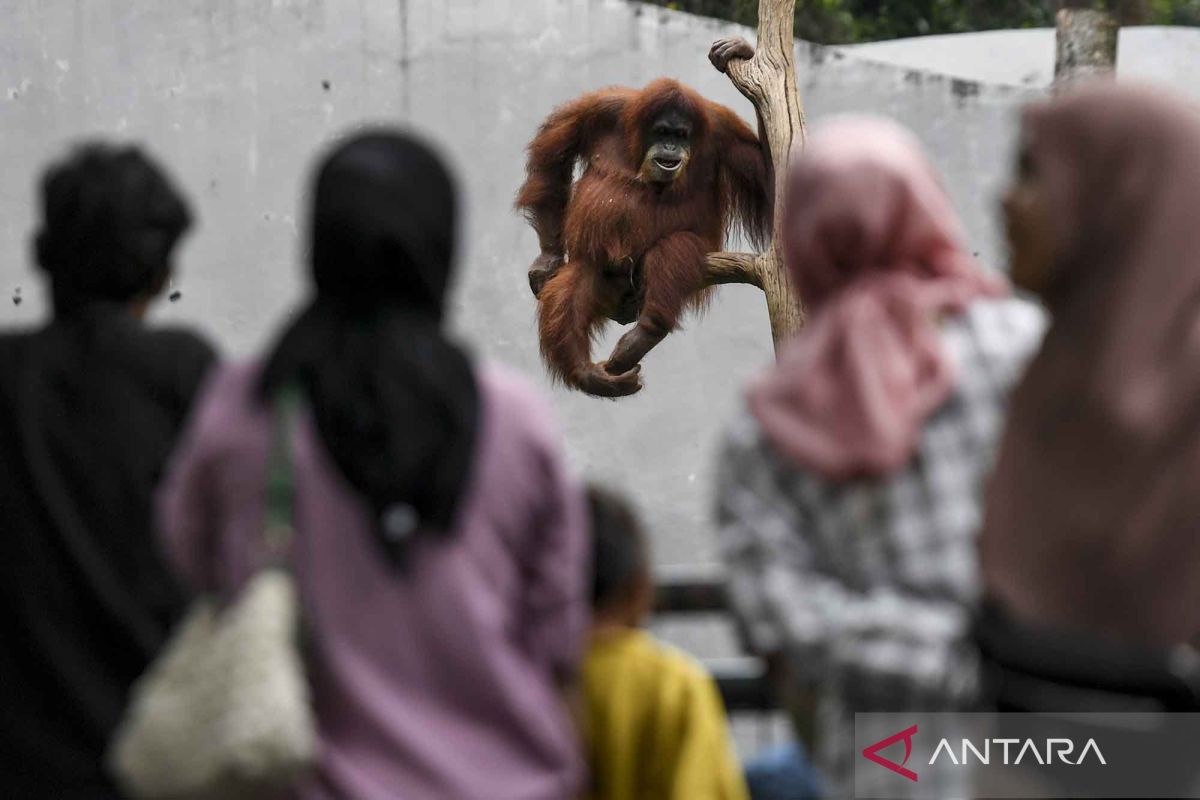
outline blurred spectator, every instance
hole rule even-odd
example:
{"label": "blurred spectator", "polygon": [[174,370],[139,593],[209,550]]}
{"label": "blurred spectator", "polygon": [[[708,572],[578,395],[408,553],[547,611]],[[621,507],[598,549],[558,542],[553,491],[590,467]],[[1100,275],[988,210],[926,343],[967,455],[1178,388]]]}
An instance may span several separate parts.
{"label": "blurred spectator", "polygon": [[824,781],[811,763],[807,752],[802,743],[794,740],[776,745],[758,754],[747,763],[745,772],[751,800],[810,800],[824,796]]}
{"label": "blurred spectator", "polygon": [[640,628],[651,608],[654,594],[647,543],[634,513],[619,497],[594,487],[589,492],[593,541],[592,624],[591,642],[583,669],[584,725],[587,753],[592,774],[590,800],[747,800],[747,790],[729,737],[724,707],[712,677],[691,657],[654,639]]}
{"label": "blurred spectator", "polygon": [[1008,613],[1029,623],[1091,631],[1129,642],[1160,646],[1194,639],[1200,631],[1200,283],[1200,118],[1183,102],[1144,89],[1098,85],[1028,109],[1023,117],[1023,145],[1017,174],[1005,202],[1015,282],[1041,295],[1054,320],[1042,347],[1013,396],[1011,414],[990,491],[981,548],[986,589]]}
{"label": "blurred spectator", "polygon": [[168,283],[175,247],[191,223],[186,202],[158,166],[138,149],[92,143],[81,147],[45,172],[41,187],[42,218],[34,249],[37,263],[48,278],[54,306],[53,321],[38,331],[0,336],[0,664],[0,786],[5,797],[95,800],[115,796],[100,763],[107,740],[121,715],[129,687],[159,649],[187,600],[156,548],[152,528],[153,492],[200,383],[215,355],[208,345],[188,332],[144,327],[142,316]]}
{"label": "blurred spectator", "polygon": [[[981,519],[981,498],[1008,391],[1040,337],[1042,322],[1037,308],[1009,296],[1003,280],[984,271],[964,248],[961,225],[933,170],[910,133],[884,119],[854,118],[828,123],[815,133],[787,176],[785,261],[810,315],[809,325],[785,346],[778,365],[749,389],[748,410],[731,426],[718,477],[720,534],[731,573],[731,598],[751,648],[783,665],[790,681],[817,690],[818,729],[815,756],[835,798],[852,796],[853,712],[949,709],[970,701],[977,687],[977,655],[968,643],[970,613],[978,591],[975,539]],[[922,773],[921,792],[954,792],[929,771]]]}
{"label": "blurred spectator", "polygon": [[177,564],[195,586],[231,593],[262,563],[261,525],[272,399],[284,386],[299,385],[309,405],[294,442],[295,541],[292,555],[308,639],[307,661],[322,747],[318,768],[292,794],[298,798],[496,798],[562,800],[580,792],[585,770],[561,688],[575,673],[586,630],[586,523],[582,493],[568,478],[546,404],[516,376],[497,368],[479,368],[441,331],[456,234],[457,189],[440,160],[424,145],[405,134],[383,130],[362,133],[335,148],[321,164],[314,187],[310,245],[315,297],[291,323],[265,361],[225,370],[212,382],[172,469],[163,497],[163,531]]}

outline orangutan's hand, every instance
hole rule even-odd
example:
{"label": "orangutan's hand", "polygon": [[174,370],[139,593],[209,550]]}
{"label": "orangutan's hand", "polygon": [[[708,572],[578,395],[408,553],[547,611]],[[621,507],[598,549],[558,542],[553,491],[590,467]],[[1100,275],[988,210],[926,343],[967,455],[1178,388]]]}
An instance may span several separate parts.
{"label": "orangutan's hand", "polygon": [[709,60],[718,71],[726,73],[729,61],[737,59],[751,59],[755,53],[754,47],[746,40],[740,37],[718,39],[711,47],[709,53]]}
{"label": "orangutan's hand", "polygon": [[574,382],[579,389],[588,394],[599,397],[615,398],[627,396],[634,394],[641,390],[642,386],[640,379],[640,364],[618,375],[610,374],[605,368],[605,363],[593,364],[577,375]]}

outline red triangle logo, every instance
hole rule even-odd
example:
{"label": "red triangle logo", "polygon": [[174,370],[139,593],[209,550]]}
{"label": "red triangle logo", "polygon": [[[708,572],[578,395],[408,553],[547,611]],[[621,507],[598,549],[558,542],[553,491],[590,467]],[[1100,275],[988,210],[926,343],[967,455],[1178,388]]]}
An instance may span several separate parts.
{"label": "red triangle logo", "polygon": [[[912,738],[918,731],[918,726],[914,725],[871,745],[863,750],[862,755],[869,760],[894,772],[914,782],[918,781],[917,773],[904,767],[912,753]],[[879,751],[887,748],[903,739],[905,746],[905,754],[902,762],[897,764],[879,755]]]}

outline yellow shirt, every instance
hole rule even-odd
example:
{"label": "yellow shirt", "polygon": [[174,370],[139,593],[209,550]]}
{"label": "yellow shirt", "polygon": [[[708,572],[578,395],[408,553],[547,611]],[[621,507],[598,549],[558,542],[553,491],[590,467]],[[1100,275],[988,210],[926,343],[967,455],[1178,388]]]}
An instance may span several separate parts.
{"label": "yellow shirt", "polygon": [[643,631],[633,629],[595,636],[583,665],[584,737],[592,775],[589,800],[748,800],[749,795],[728,732],[724,707],[713,679],[693,658],[674,648],[659,643]]}

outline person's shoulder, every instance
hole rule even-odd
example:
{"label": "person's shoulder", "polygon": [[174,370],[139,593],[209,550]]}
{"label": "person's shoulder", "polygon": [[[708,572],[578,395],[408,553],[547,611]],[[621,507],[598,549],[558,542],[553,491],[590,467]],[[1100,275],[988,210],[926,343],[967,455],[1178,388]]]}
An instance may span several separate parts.
{"label": "person's shoulder", "polygon": [[37,335],[37,331],[29,329],[17,329],[0,332],[0,358],[10,358],[21,352]]}
{"label": "person's shoulder", "polygon": [[622,670],[645,675],[657,682],[666,676],[685,681],[710,679],[709,673],[695,657],[683,650],[659,639],[644,629],[638,628],[628,628],[599,643],[592,646],[592,654],[604,660],[612,659],[618,661]]}
{"label": "person's shoulder", "polygon": [[482,360],[476,363],[475,372],[481,389],[489,394],[521,403],[545,402],[540,392],[527,377],[512,367],[493,360]]}
{"label": "person's shoulder", "polygon": [[208,372],[198,393],[196,404],[197,412],[209,427],[233,429],[237,421],[255,412],[259,405],[255,400],[261,366],[257,359],[216,365]]}
{"label": "person's shoulder", "polygon": [[682,681],[710,683],[713,679],[710,673],[696,657],[678,647],[647,634],[647,638],[654,650],[661,669],[666,673],[672,674]]}
{"label": "person's shoulder", "polygon": [[214,346],[199,334],[186,328],[173,326],[159,327],[137,327],[138,335],[146,348],[167,356],[177,363],[182,360],[207,365],[217,361],[217,352]]}
{"label": "person's shoulder", "polygon": [[730,417],[725,425],[724,436],[726,447],[747,450],[757,449],[760,445],[762,440],[762,427],[751,411],[747,402],[743,399],[736,410]]}
{"label": "person's shoulder", "polygon": [[951,395],[930,423],[938,429],[937,440],[941,442],[947,428],[973,432],[992,440],[1003,421],[1003,410],[1013,386],[1020,380],[1027,364],[1039,348],[1047,323],[1045,312],[1037,304],[1017,296],[975,301],[943,331],[943,343],[955,367],[955,379]]}
{"label": "person's shoulder", "polygon": [[261,374],[262,364],[258,359],[252,358],[225,362],[214,368],[210,376],[209,383],[211,387],[220,387],[223,392],[244,391],[248,392],[256,383]]}
{"label": "person's shoulder", "polygon": [[540,435],[555,436],[557,430],[556,419],[548,398],[526,377],[512,368],[496,362],[486,361],[476,365],[475,372],[482,403],[492,409],[494,414],[506,424]]}
{"label": "person's shoulder", "polygon": [[671,687],[670,691],[677,697],[687,698],[689,702],[695,702],[704,698],[720,696],[715,679],[709,670],[693,655],[669,643],[660,640],[646,633],[648,656],[646,660],[648,665],[652,665],[655,681],[661,687]]}
{"label": "person's shoulder", "polygon": [[208,340],[192,330],[176,326],[139,326],[134,328],[141,343],[141,360],[144,365],[152,368],[169,387],[171,392],[180,398],[185,408],[189,409],[219,362],[219,352]]}
{"label": "person's shoulder", "polygon": [[971,304],[969,310],[972,316],[990,323],[1031,328],[1039,331],[1045,327],[1047,319],[1045,311],[1040,304],[1023,292],[1016,292],[1002,297],[982,299]]}
{"label": "person's shoulder", "polygon": [[21,384],[25,368],[29,364],[33,350],[31,346],[38,334],[37,330],[21,329],[0,333],[0,395],[9,399]]}
{"label": "person's shoulder", "polygon": [[189,405],[203,384],[204,380],[218,360],[217,350],[201,336],[185,328],[151,326],[136,323],[122,325],[120,343],[111,350],[114,357],[137,370],[157,384],[159,390],[170,396],[177,397],[185,406]]}
{"label": "person's shoulder", "polygon": [[971,304],[963,315],[965,325],[984,351],[1001,353],[1010,352],[1027,352],[1035,348],[1041,340],[1047,326],[1047,315],[1040,305],[1020,295],[1010,295],[1005,297],[981,300]]}
{"label": "person's shoulder", "polygon": [[205,396],[211,399],[242,402],[248,400],[254,395],[261,372],[261,364],[256,358],[220,364],[212,369],[205,383]]}
{"label": "person's shoulder", "polygon": [[959,390],[964,391],[975,385],[982,390],[987,386],[1004,391],[1021,375],[1024,366],[1039,347],[1048,323],[1046,313],[1038,304],[1019,296],[1011,296],[978,300],[970,304],[964,312],[950,319],[942,328],[942,340],[959,371]]}
{"label": "person's shoulder", "polygon": [[783,473],[801,475],[805,473],[793,469],[767,438],[761,424],[751,410],[747,401],[743,400],[739,407],[726,423],[722,436],[720,456],[723,468],[744,474],[769,472],[773,474]]}

